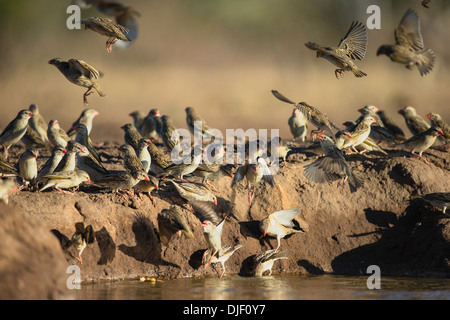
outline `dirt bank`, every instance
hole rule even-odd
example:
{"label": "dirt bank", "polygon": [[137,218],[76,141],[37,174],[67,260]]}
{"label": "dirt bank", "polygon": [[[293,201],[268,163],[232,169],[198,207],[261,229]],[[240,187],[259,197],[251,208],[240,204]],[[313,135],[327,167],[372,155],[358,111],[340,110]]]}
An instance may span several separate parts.
{"label": "dirt bank", "polygon": [[[448,192],[450,188],[450,154],[436,150],[429,150],[425,156],[434,165],[430,166],[405,152],[390,150],[389,156],[369,155],[348,155],[347,159],[354,172],[365,179],[364,187],[351,195],[347,185],[333,184],[317,184],[306,181],[302,168],[318,156],[298,147],[289,157],[287,165],[275,176],[276,188],[261,184],[257,189],[253,203],[249,207],[245,183],[238,184],[236,202],[224,227],[223,243],[244,245],[226,262],[227,272],[247,276],[253,255],[276,247],[276,238],[261,238],[257,223],[268,214],[283,209],[301,207],[302,211],[297,220],[306,233],[293,235],[281,241],[281,250],[290,249],[289,259],[276,263],[272,272],[310,273],[365,274],[369,265],[378,265],[384,275],[439,276],[450,277],[450,218],[414,196],[434,192]],[[54,229],[70,238],[74,232],[74,224],[81,221],[95,229],[96,242],[83,251],[83,265],[75,259],[76,253],[73,247],[59,256],[59,261],[65,257],[64,266],[74,264],[80,266],[82,280],[87,282],[108,279],[134,278],[144,276],[171,278],[190,276],[217,275],[217,271],[210,267],[205,270],[198,265],[206,245],[199,220],[188,209],[183,211],[194,231],[195,239],[186,239],[181,236],[175,236],[168,247],[161,246],[158,235],[157,214],[174,203],[183,204],[170,183],[162,183],[159,190],[153,192],[156,202],[154,207],[148,197],[130,199],[130,205],[122,198],[106,190],[93,187],[81,187],[76,196],[62,194],[56,191],[42,192],[21,191],[11,197],[9,207],[3,207],[3,215],[13,207],[28,221],[28,217],[48,231]],[[224,177],[212,182],[219,189],[217,210],[224,213],[230,208],[231,190],[231,178]],[[107,143],[99,148],[108,169],[121,169],[122,159],[117,149],[118,143]],[[11,162],[15,162],[22,149],[13,146]],[[50,153],[42,150],[38,165],[43,165]],[[30,264],[36,256],[30,255]]]}

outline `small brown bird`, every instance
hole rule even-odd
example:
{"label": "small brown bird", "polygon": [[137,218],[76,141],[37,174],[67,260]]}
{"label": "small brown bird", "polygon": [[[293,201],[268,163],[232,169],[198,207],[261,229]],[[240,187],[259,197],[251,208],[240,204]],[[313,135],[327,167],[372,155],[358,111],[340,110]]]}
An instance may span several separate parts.
{"label": "small brown bird", "polygon": [[19,190],[13,180],[5,179],[0,179],[0,202],[7,204],[9,203],[9,198],[11,195]]}
{"label": "small brown bird", "polygon": [[277,250],[273,249],[258,255],[254,258],[254,276],[261,277],[266,271],[270,271],[269,272],[268,276],[271,276],[272,272],[272,268],[275,261],[281,259],[288,259],[286,255],[290,252],[290,250],[282,251],[278,252]]}
{"label": "small brown bird", "polygon": [[188,223],[186,218],[179,207],[174,205],[168,209],[164,209],[159,213],[157,217],[158,223],[158,227],[160,239],[163,245],[168,246],[171,239],[174,235],[178,233],[183,232],[186,239],[191,239],[195,237]]}
{"label": "small brown bird", "polygon": [[424,200],[430,203],[434,206],[439,208],[442,209],[442,213],[446,214],[447,216],[446,210],[450,205],[450,192],[439,192],[437,193],[433,193],[427,194],[421,197]]}
{"label": "small brown bird", "polygon": [[38,173],[37,178],[37,183],[42,183],[47,180],[47,179],[43,177],[49,174],[53,174],[66,153],[67,153],[66,149],[63,148],[59,146],[55,146],[52,150],[51,156],[49,158],[41,168]]}
{"label": "small brown bird", "polygon": [[201,177],[203,178],[202,183],[203,185],[211,187],[214,191],[218,191],[208,180],[216,179],[220,178],[224,176],[228,176],[232,179],[234,177],[232,172],[233,168],[229,165],[222,165],[214,163],[211,164],[201,163],[197,168],[192,174],[195,176]]}
{"label": "small brown bird", "polygon": [[88,104],[87,100],[87,96],[91,94],[91,90],[94,88],[101,97],[106,97],[99,86],[96,81],[102,74],[95,68],[91,65],[82,60],[76,59],[70,59],[66,62],[59,58],[53,58],[48,63],[57,67],[60,72],[66,77],[66,79],[75,84],[82,87],[88,88],[88,90],[84,93],[83,98],[83,102],[86,106]]}
{"label": "small brown bird", "polygon": [[144,112],[137,110],[138,111],[134,111],[129,114],[133,119],[133,123],[136,128],[141,135],[142,135],[142,128],[143,120],[144,120],[146,116],[145,116]]}
{"label": "small brown bird", "polygon": [[49,125],[48,123],[47,135],[49,140],[53,147],[54,147],[58,146],[62,148],[66,148],[67,144],[70,139],[69,137],[64,130],[60,128],[59,123],[57,120],[50,120]]}
{"label": "small brown bird", "polygon": [[140,192],[147,193],[147,194],[151,201],[154,206],[156,206],[155,200],[154,199],[151,194],[151,190],[152,191],[159,188],[159,179],[151,175],[148,175],[149,179],[150,180],[142,180],[137,183],[134,187],[135,192],[140,196]]}
{"label": "small brown bird", "polygon": [[281,137],[274,137],[268,142],[267,147],[268,156],[271,158],[272,163],[278,160],[278,158],[282,158],[283,160],[283,164],[286,165],[286,158],[289,153],[291,150],[282,139]]}
{"label": "small brown bird", "polygon": [[269,167],[268,167],[266,162],[263,158],[259,157],[256,159],[256,163],[247,163],[240,166],[236,172],[233,179],[231,186],[232,188],[246,177],[247,181],[248,193],[248,198],[249,204],[251,204],[256,190],[256,185],[260,183],[262,179],[263,180],[268,183],[271,187],[275,187],[275,182]]}
{"label": "small brown bird", "polygon": [[38,148],[45,148],[47,147],[46,143],[42,140],[37,131],[33,129],[30,125],[28,125],[27,130],[25,134],[22,138],[21,141],[25,146],[27,148],[35,147]]}
{"label": "small brown bird", "polygon": [[131,145],[124,144],[117,149],[125,154],[123,160],[125,169],[131,172],[139,170],[145,171],[143,166],[135,151]]}
{"label": "small brown bird", "polygon": [[36,148],[28,148],[20,157],[17,164],[18,170],[22,179],[24,185],[27,187],[31,184],[31,185],[35,185],[38,171],[37,166],[37,158],[39,153]]}
{"label": "small brown bird", "polygon": [[47,180],[46,184],[38,191],[41,192],[51,187],[53,187],[60,192],[65,194],[74,195],[74,193],[63,189],[77,188],[80,184],[85,182],[87,183],[91,183],[90,177],[85,171],[81,170],[76,170],[72,171],[60,172],[55,172],[51,174],[44,176]]}
{"label": "small brown bird", "polygon": [[362,77],[368,75],[359,69],[353,61],[354,60],[362,60],[366,54],[368,37],[367,34],[367,30],[363,23],[357,21],[353,21],[346,35],[341,40],[337,47],[323,47],[315,43],[309,42],[305,43],[306,47],[312,50],[317,51],[316,56],[317,58],[321,57],[324,58],[339,68],[335,70],[335,75],[339,80],[339,74],[342,78],[345,71],[352,71],[356,77]]}
{"label": "small brown bird", "polygon": [[20,141],[25,134],[26,134],[29,120],[33,115],[32,111],[26,110],[21,110],[17,115],[4,129],[0,135],[0,143],[3,147],[4,153],[6,160],[8,157],[8,150],[11,146],[11,145],[15,144]]}
{"label": "small brown bird", "polygon": [[93,145],[91,140],[89,138],[88,131],[87,127],[84,124],[80,123],[76,125],[71,128],[76,131],[76,133],[75,142],[79,143],[79,144],[88,149],[90,154],[100,163],[101,162],[101,158],[98,152]]}
{"label": "small brown bird", "polygon": [[138,143],[138,147],[137,156],[141,162],[143,167],[143,169],[147,174],[150,170],[151,164],[151,157],[150,153],[148,149],[148,146],[152,144],[151,140],[148,138],[146,138],[145,137],[140,139]]}
{"label": "small brown bird", "polygon": [[193,135],[194,135],[196,122],[198,126],[197,130],[199,130],[204,138],[210,137],[214,136],[214,135],[210,128],[205,121],[193,107],[188,107],[185,109],[186,115],[186,121],[188,128],[192,134]]}
{"label": "small brown bird", "polygon": [[176,147],[180,143],[179,134],[176,127],[171,119],[169,115],[165,115],[161,117],[161,124],[160,133],[164,146],[170,151]]}
{"label": "small brown bird", "polygon": [[183,161],[182,163],[178,164],[174,163],[167,167],[163,173],[159,174],[159,176],[163,176],[163,178],[167,176],[171,176],[176,177],[183,181],[188,182],[184,178],[184,176],[192,173],[196,170],[200,163],[205,152],[206,151],[199,146],[196,146],[192,149],[190,157],[187,162]]}
{"label": "small brown bird", "polygon": [[88,173],[89,176],[93,183],[97,183],[101,181],[110,174],[108,170],[91,156],[87,148],[83,148],[83,149],[78,151],[76,158],[76,164],[77,168],[84,171]]}
{"label": "small brown bird", "polygon": [[417,113],[414,107],[410,106],[405,106],[404,108],[398,111],[398,113],[402,115],[404,118],[406,125],[412,134],[413,135],[417,135],[425,131],[430,128],[430,124],[424,119],[419,115]]}
{"label": "small brown bird", "polygon": [[234,253],[235,252],[243,246],[239,244],[235,246],[227,245],[223,246],[214,256],[211,256],[213,250],[210,248],[206,250],[203,257],[202,264],[205,266],[208,262],[210,259],[212,264],[220,263],[222,267],[222,271],[220,275],[219,274],[219,278],[222,278],[225,273],[225,263]]}
{"label": "small brown bird", "polygon": [[[195,214],[202,224],[204,237],[208,244],[209,248],[212,252],[209,261],[203,264],[205,268],[211,263],[212,259],[219,251],[222,247],[222,243],[221,240],[224,223],[228,215],[227,213],[223,218],[220,218],[213,208],[208,205],[207,202],[201,201],[194,201],[190,202],[194,210]],[[202,261],[204,261],[204,258],[207,253],[207,249],[203,256]]]}
{"label": "small brown bird", "polygon": [[408,9],[401,20],[399,25],[395,31],[395,38],[396,44],[392,45],[381,45],[377,51],[377,56],[383,54],[388,56],[391,61],[403,64],[410,70],[415,66],[417,67],[422,77],[431,71],[433,67],[435,59],[435,53],[430,49],[425,50],[422,36],[419,17],[415,11],[411,9]]}
{"label": "small brown bird", "polygon": [[47,131],[47,123],[44,119],[42,115],[40,113],[38,106],[35,104],[31,104],[29,107],[29,112],[30,110],[33,114],[34,115],[30,118],[28,123],[30,127],[36,131],[39,137],[44,143],[48,142]]}
{"label": "small brown bird", "polygon": [[98,181],[99,185],[108,187],[112,189],[114,193],[118,194],[126,199],[125,195],[121,191],[127,192],[129,195],[134,196],[127,190],[131,189],[138,184],[141,180],[145,180],[149,181],[148,175],[142,170],[131,172],[119,172],[111,173],[108,175],[104,176],[102,180]]}
{"label": "small brown bird", "polygon": [[438,127],[433,126],[427,130],[412,137],[398,145],[403,146],[408,150],[414,155],[422,159],[426,164],[431,165],[422,155],[422,153],[432,146],[436,140],[438,135],[443,135],[443,131]]}
{"label": "small brown bird", "polygon": [[85,147],[84,147],[80,144],[72,140],[70,140],[65,150],[68,150],[65,153],[64,157],[62,159],[59,163],[54,171],[57,172],[62,172],[73,171],[76,169],[77,155],[78,152],[83,152]]}
{"label": "small brown bird", "polygon": [[302,143],[305,142],[308,127],[307,122],[303,114],[298,108],[294,108],[291,116],[288,121],[288,126],[289,124],[290,131],[293,136],[294,140],[300,139]]}
{"label": "small brown bird", "polygon": [[171,163],[166,157],[158,148],[155,144],[152,144],[148,146],[149,152],[152,160],[151,163],[150,171],[154,172],[155,174],[159,174],[165,171],[171,164]]}
{"label": "small brown bird", "polygon": [[93,123],[93,119],[100,114],[97,110],[90,108],[86,108],[88,109],[84,109],[78,119],[74,122],[73,123],[71,127],[67,132],[67,134],[71,139],[75,139],[76,135],[76,130],[71,128],[77,125],[80,124],[86,125],[88,137],[90,134],[92,129]]}
{"label": "small brown bird", "polygon": [[128,29],[110,19],[102,17],[91,17],[86,19],[81,20],[81,23],[85,25],[85,30],[89,29],[96,32],[100,34],[108,37],[106,44],[106,49],[109,54],[112,50],[112,46],[118,39],[124,41],[132,41],[127,35],[130,31]]}
{"label": "small brown bird", "polygon": [[90,225],[89,225],[85,227],[83,222],[79,222],[75,224],[75,226],[76,231],[72,237],[71,242],[78,252],[78,257],[76,258],[80,261],[81,265],[83,262],[81,255],[88,244],[92,244],[96,240],[95,235],[95,233],[92,226]]}
{"label": "small brown bird", "polygon": [[360,122],[349,132],[350,136],[344,144],[340,149],[352,148],[355,152],[359,152],[354,147],[361,145],[369,136],[371,131],[372,125],[377,121],[371,116],[366,114]]}
{"label": "small brown bird", "polygon": [[385,128],[389,130],[396,140],[400,140],[401,141],[405,139],[405,135],[402,129],[394,122],[392,118],[387,115],[385,111],[381,110],[380,110],[376,112],[383,124]]}
{"label": "small brown bird", "polygon": [[135,126],[131,123],[127,123],[120,128],[125,131],[124,132],[124,140],[126,144],[131,145],[134,149],[136,153],[138,152],[138,148],[139,140],[143,138],[142,137]]}
{"label": "small brown bird", "polygon": [[442,118],[439,114],[435,113],[428,113],[426,118],[430,119],[431,125],[437,127],[441,128],[443,132],[442,139],[441,141],[444,143],[444,146],[450,144],[450,125],[444,122]]}
{"label": "small brown bird", "polygon": [[187,182],[177,182],[170,180],[175,187],[180,196],[189,202],[196,201],[212,202],[217,206],[217,197],[207,188],[201,185]]}
{"label": "small brown bird", "polygon": [[142,136],[145,137],[155,139],[159,138],[158,137],[158,131],[160,130],[160,126],[158,127],[157,119],[154,118],[159,118],[159,110],[157,109],[151,109],[148,114],[144,117],[142,121],[141,132]]}
{"label": "small brown bird", "polygon": [[328,130],[331,135],[334,136],[334,132],[333,132],[332,128],[339,130],[337,126],[329,120],[327,116],[318,109],[303,102],[296,103],[286,97],[280,93],[276,90],[272,90],[272,94],[279,100],[287,103],[292,104],[302,113],[305,118],[315,126],[316,126],[318,130],[312,131],[311,134],[316,134],[319,132],[323,132],[324,128]]}
{"label": "small brown bird", "polygon": [[352,193],[357,191],[357,189],[363,186],[364,181],[353,174],[352,170],[348,165],[341,150],[334,144],[333,140],[327,136],[323,135],[319,135],[320,144],[325,154],[309,165],[304,166],[304,173],[307,179],[313,182],[320,183],[330,182],[340,180],[344,181],[348,180],[349,186]]}
{"label": "small brown bird", "polygon": [[293,219],[301,213],[301,209],[288,209],[286,210],[278,211],[268,215],[267,217],[260,221],[259,227],[263,234],[263,237],[267,235],[277,238],[277,247],[274,251],[278,251],[280,244],[280,240],[285,237],[291,234],[296,233],[304,233],[304,230],[294,229]]}

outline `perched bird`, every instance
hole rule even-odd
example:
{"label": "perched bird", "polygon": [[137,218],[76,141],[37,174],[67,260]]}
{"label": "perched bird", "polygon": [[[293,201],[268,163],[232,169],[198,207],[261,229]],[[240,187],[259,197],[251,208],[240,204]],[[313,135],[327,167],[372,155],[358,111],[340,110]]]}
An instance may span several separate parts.
{"label": "perched bird", "polygon": [[[212,259],[219,251],[222,247],[222,241],[221,241],[223,226],[228,214],[226,214],[222,219],[218,215],[206,202],[200,201],[193,201],[189,202],[194,210],[195,214],[202,224],[204,237],[208,244],[209,250],[210,248],[212,252],[209,261],[203,264],[205,268],[211,263]],[[204,262],[205,255],[207,254],[207,249],[204,253],[202,260]]]}
{"label": "perched bird", "polygon": [[417,113],[414,107],[410,106],[405,106],[404,108],[398,111],[398,113],[402,115],[404,118],[406,125],[412,134],[412,135],[416,135],[421,133],[425,131],[430,128],[430,124],[424,119],[419,115]]}
{"label": "perched bird", "polygon": [[289,153],[291,150],[281,138],[282,137],[275,137],[269,141],[267,146],[268,156],[270,156],[272,162],[278,160],[278,158],[282,158],[283,159],[283,163],[285,166],[286,162],[286,158]]}
{"label": "perched bird", "polygon": [[261,277],[266,271],[270,271],[269,272],[268,276],[271,276],[272,272],[272,268],[275,261],[281,259],[288,259],[286,255],[290,252],[290,250],[282,251],[278,252],[277,250],[273,249],[258,255],[254,258],[254,276]]}
{"label": "perched bird", "polygon": [[104,178],[110,174],[108,170],[91,156],[87,148],[83,148],[82,150],[79,150],[76,156],[76,164],[77,168],[84,171],[88,173],[89,176],[93,183],[97,183],[104,179]]}
{"label": "perched bird", "polygon": [[78,252],[78,256],[77,258],[80,262],[82,265],[83,261],[81,255],[88,244],[90,244],[94,243],[95,239],[95,233],[92,226],[90,225],[89,225],[85,227],[83,222],[79,222],[75,224],[75,226],[76,231],[72,237],[71,242]]}
{"label": "perched bird", "polygon": [[137,129],[133,124],[129,123],[127,123],[120,128],[125,131],[124,132],[124,140],[126,144],[131,145],[134,149],[137,154],[139,140],[142,138],[141,134],[139,133]]}
{"label": "perched bird", "polygon": [[9,203],[9,197],[14,193],[18,191],[18,189],[14,181],[13,180],[5,179],[1,179],[0,182],[0,202],[7,204]]}
{"label": "perched bird", "polygon": [[151,190],[152,191],[159,188],[159,179],[151,175],[148,175],[149,180],[142,180],[137,183],[134,187],[136,193],[140,196],[140,192],[145,193],[146,193],[152,202],[152,203],[155,207],[156,205],[155,201],[151,194]]}
{"label": "perched bird", "polygon": [[379,110],[376,112],[383,124],[385,128],[389,130],[396,140],[403,140],[405,139],[405,135],[402,129],[395,123],[391,117],[387,116],[386,112],[382,110]]}
{"label": "perched bird", "polygon": [[137,110],[138,111],[134,111],[129,114],[133,119],[133,123],[136,128],[141,135],[142,135],[142,127],[143,121],[146,116],[145,116],[144,112]]}
{"label": "perched bird", "polygon": [[39,137],[44,143],[48,142],[47,131],[47,123],[44,119],[42,115],[40,113],[38,106],[35,104],[31,104],[29,107],[29,112],[30,110],[33,114],[34,115],[30,118],[28,123],[30,127],[36,131]]}
{"label": "perched bird", "polygon": [[3,147],[4,153],[6,160],[8,157],[8,150],[11,146],[11,145],[15,144],[20,141],[25,134],[27,130],[29,120],[33,115],[32,111],[26,110],[21,110],[17,115],[4,129],[0,135],[0,143]]}
{"label": "perched bird", "polygon": [[303,114],[298,108],[294,108],[291,116],[288,121],[288,126],[289,124],[290,131],[293,136],[294,140],[300,139],[302,143],[305,142],[308,127],[306,118]]}
{"label": "perched bird", "polygon": [[60,128],[59,123],[57,120],[50,120],[49,125],[48,123],[47,135],[49,140],[53,147],[58,146],[62,148],[66,148],[67,144],[70,139],[69,137],[64,130]]}
{"label": "perched bird", "polygon": [[450,192],[440,192],[436,193],[433,193],[427,194],[421,197],[424,200],[432,204],[432,205],[441,209],[443,213],[448,215],[445,210],[449,207],[450,207]]}
{"label": "perched bird", "polygon": [[152,144],[151,140],[148,138],[143,138],[139,139],[138,145],[137,156],[141,162],[143,167],[143,169],[147,174],[150,170],[151,164],[151,157],[150,153],[148,149],[148,146]]}
{"label": "perched bird", "polygon": [[243,246],[239,244],[235,246],[227,245],[223,246],[214,256],[211,256],[213,250],[211,248],[207,249],[205,253],[204,254],[202,264],[205,265],[207,264],[210,259],[212,264],[220,263],[222,267],[222,271],[220,275],[219,274],[219,278],[222,278],[225,273],[225,263],[234,253],[235,252]]}
{"label": "perched bird", "polygon": [[84,93],[83,98],[83,102],[86,106],[88,104],[87,100],[87,96],[91,94],[91,90],[94,88],[101,97],[106,97],[106,96],[98,85],[96,80],[102,75],[98,70],[89,64],[82,60],[74,59],[70,59],[66,62],[59,58],[53,58],[48,63],[57,67],[60,72],[66,77],[66,79],[75,84],[89,89]]}
{"label": "perched bird", "polygon": [[35,185],[38,171],[37,166],[37,158],[39,153],[36,148],[28,148],[20,157],[17,164],[18,170],[22,179],[24,185],[27,187],[31,184],[31,185]]}
{"label": "perched bird", "polygon": [[356,192],[358,188],[362,187],[364,183],[362,179],[354,175],[351,169],[348,165],[343,155],[342,151],[338,149],[332,140],[327,136],[323,135],[319,135],[320,144],[325,154],[310,164],[304,166],[304,173],[307,179],[313,182],[320,183],[330,182],[338,180],[348,181],[351,193]]}
{"label": "perched bird", "polygon": [[183,231],[185,238],[190,239],[194,238],[194,234],[186,218],[179,207],[174,205],[168,209],[164,209],[158,214],[157,219],[158,223],[158,227],[160,239],[163,245],[168,246],[172,236]]}
{"label": "perched bird", "polygon": [[213,133],[210,128],[204,120],[199,114],[193,107],[188,107],[185,109],[186,115],[186,121],[188,128],[193,135],[194,135],[196,122],[199,127],[196,129],[201,131],[202,137],[212,137]]}
{"label": "perched bird", "polygon": [[108,187],[112,189],[114,193],[118,194],[126,199],[124,195],[121,191],[127,192],[129,195],[133,195],[127,190],[131,189],[138,184],[141,180],[145,180],[149,181],[148,175],[142,170],[138,170],[133,172],[119,172],[111,173],[103,177],[102,180],[98,181],[99,185]]}
{"label": "perched bird", "polygon": [[46,148],[46,146],[47,146],[45,142],[40,136],[37,131],[33,129],[30,125],[28,125],[27,130],[25,134],[22,138],[21,141],[25,146],[27,148],[33,147],[40,148]]}
{"label": "perched bird", "polygon": [[11,163],[0,153],[0,175],[1,177],[8,176],[20,176],[20,175],[14,165]]}
{"label": "perched bird", "polygon": [[78,188],[80,184],[85,182],[87,183],[91,183],[90,177],[85,171],[81,170],[73,170],[75,171],[57,172],[43,176],[48,180],[45,184],[39,191],[41,192],[51,187],[53,187],[60,192],[65,194],[74,195],[74,193],[62,189]]}
{"label": "perched bird", "polygon": [[285,237],[291,234],[296,233],[304,233],[304,230],[294,229],[293,219],[301,213],[301,209],[288,209],[286,210],[278,211],[268,215],[267,217],[260,221],[259,227],[263,234],[263,237],[267,235],[277,238],[277,245],[276,252],[280,246],[280,240]]}
{"label": "perched bird", "polygon": [[324,58],[339,68],[335,70],[335,76],[339,79],[338,73],[342,78],[345,71],[352,71],[356,77],[362,77],[368,75],[361,71],[356,65],[353,60],[362,60],[366,54],[368,37],[367,34],[367,30],[363,23],[353,21],[346,35],[340,41],[337,47],[323,47],[315,43],[309,42],[305,43],[306,47],[317,52],[316,55],[317,58],[321,57]]}
{"label": "perched bird", "polygon": [[100,114],[97,110],[90,108],[86,108],[88,109],[84,109],[78,119],[74,122],[72,124],[71,128],[67,131],[67,135],[72,139],[75,139],[76,135],[76,130],[72,128],[76,126],[79,124],[81,124],[86,125],[88,137],[90,134],[92,129],[93,123],[93,119]]}
{"label": "perched bird", "polygon": [[196,170],[200,163],[205,152],[206,151],[199,146],[195,146],[192,150],[189,159],[185,159],[188,161],[184,161],[178,165],[174,163],[167,167],[163,173],[159,174],[159,176],[163,176],[163,178],[167,176],[171,176],[176,177],[186,182],[186,180],[184,180],[184,176],[190,174]]}
{"label": "perched bird", "polygon": [[258,157],[255,163],[247,163],[240,166],[237,170],[234,176],[231,186],[232,188],[246,177],[247,181],[248,193],[248,198],[249,204],[251,204],[256,190],[256,185],[260,183],[262,179],[263,180],[268,183],[271,187],[275,187],[275,182],[273,178],[272,173],[266,162],[264,158]]}
{"label": "perched bird", "polygon": [[432,127],[427,130],[412,137],[398,145],[404,147],[408,150],[414,155],[422,159],[426,164],[431,165],[422,155],[422,153],[432,146],[436,140],[438,135],[443,135],[443,131],[438,127]]}
{"label": "perched bird", "polygon": [[73,171],[76,169],[77,155],[78,152],[83,152],[85,147],[78,143],[72,140],[70,140],[67,145],[65,154],[61,161],[59,163],[54,171],[57,172],[62,172]]}
{"label": "perched bird", "polygon": [[[371,139],[369,135],[358,147],[364,149],[358,153],[371,152],[379,152],[388,155],[388,153],[378,146],[378,144],[372,139]],[[351,134],[347,131],[343,130],[336,132],[335,139],[335,144],[338,149],[342,150],[344,145],[350,144],[349,142],[352,138]],[[343,123],[345,124],[343,125],[354,125],[354,121],[347,121]]]}
{"label": "perched bird", "polygon": [[127,35],[130,31],[128,29],[121,25],[108,18],[100,17],[92,17],[81,20],[81,23],[85,25],[85,30],[89,29],[96,32],[100,34],[108,37],[106,44],[106,49],[109,54],[112,50],[112,46],[118,39],[124,41],[132,41]]}
{"label": "perched bird", "polygon": [[315,126],[316,126],[318,130],[312,131],[312,134],[316,134],[318,132],[323,131],[323,129],[327,129],[332,136],[334,135],[332,128],[339,130],[337,126],[329,120],[327,116],[318,109],[303,102],[296,103],[286,97],[280,93],[276,90],[272,90],[272,94],[279,100],[287,103],[292,104],[302,113],[305,118]]}
{"label": "perched bird", "polygon": [[196,201],[212,202],[217,206],[217,199],[215,195],[208,189],[204,186],[187,182],[177,182],[170,180],[175,187],[180,196],[189,202]]}
{"label": "perched bird", "polygon": [[361,116],[356,120],[356,125],[358,125],[368,116],[372,117],[375,121],[371,124],[371,128],[369,136],[371,138],[378,143],[385,141],[391,143],[397,144],[395,137],[389,130],[385,128],[383,123],[379,117],[377,113],[380,109],[373,105],[367,105],[357,111],[361,112]]}
{"label": "perched bird", "polygon": [[442,118],[439,114],[435,113],[428,113],[426,118],[430,119],[431,125],[437,127],[441,128],[443,132],[442,138],[442,142],[446,145],[450,144],[450,125],[444,122]]}
{"label": "perched bird", "polygon": [[169,115],[165,115],[161,117],[161,124],[160,133],[164,146],[170,151],[176,147],[180,143],[179,134],[176,127],[171,119]]}
{"label": "perched bird", "polygon": [[44,176],[54,173],[58,166],[58,165],[63,158],[66,153],[67,153],[66,149],[63,148],[59,146],[55,146],[52,150],[51,156],[49,158],[41,168],[38,173],[37,178],[37,183],[42,183],[47,180]]}
{"label": "perched bird", "polygon": [[391,61],[405,64],[407,68],[411,70],[415,65],[422,76],[425,75],[431,71],[433,67],[435,59],[435,53],[430,49],[425,49],[422,36],[419,17],[415,11],[411,9],[408,9],[402,18],[399,25],[395,31],[395,45],[381,45],[377,51],[377,56],[383,54],[388,56]]}
{"label": "perched bird", "polygon": [[234,176],[232,170],[233,170],[232,166],[228,165],[223,165],[215,163],[209,164],[201,163],[197,168],[192,174],[195,176],[202,177],[202,184],[210,187],[216,191],[218,190],[207,180],[217,179],[224,176],[228,176],[232,179]]}
{"label": "perched bird", "polygon": [[159,110],[157,109],[151,109],[147,115],[147,116],[143,118],[142,123],[141,129],[141,133],[143,137],[151,138],[155,139],[158,138],[158,132],[160,129],[160,127],[158,127],[157,120],[155,120],[155,118],[159,118]]}
{"label": "perched bird", "polygon": [[125,169],[131,172],[139,170],[145,171],[143,166],[135,151],[131,145],[124,144],[117,149],[125,154],[123,160]]}
{"label": "perched bird", "polygon": [[361,145],[369,137],[371,130],[372,124],[376,123],[376,121],[371,115],[366,115],[349,133],[351,135],[340,149],[352,148],[356,153],[357,151],[354,147]]}
{"label": "perched bird", "polygon": [[90,154],[94,157],[96,161],[101,162],[101,158],[98,152],[93,145],[91,140],[89,139],[87,127],[84,124],[80,123],[76,125],[71,128],[76,131],[76,133],[75,142],[76,142],[85,147],[88,149]]}

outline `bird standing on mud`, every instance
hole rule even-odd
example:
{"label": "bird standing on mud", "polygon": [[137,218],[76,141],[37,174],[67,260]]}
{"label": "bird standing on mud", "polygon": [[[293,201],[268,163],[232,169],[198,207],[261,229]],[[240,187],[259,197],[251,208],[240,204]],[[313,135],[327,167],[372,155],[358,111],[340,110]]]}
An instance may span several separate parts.
{"label": "bird standing on mud", "polygon": [[106,97],[106,96],[98,85],[96,80],[98,80],[101,74],[98,70],[89,64],[82,60],[76,59],[70,59],[66,62],[59,58],[53,58],[48,63],[57,67],[60,72],[71,82],[79,86],[85,87],[89,89],[83,94],[83,102],[86,106],[88,104],[87,99],[88,95],[92,94],[91,90],[94,88],[101,97]]}
{"label": "bird standing on mud", "polygon": [[382,54],[386,55],[394,62],[405,64],[410,71],[415,65],[422,76],[425,75],[431,71],[433,67],[435,59],[435,53],[430,49],[425,49],[422,36],[419,17],[416,12],[411,9],[408,9],[402,18],[402,19],[394,34],[396,43],[393,45],[381,45],[377,51],[377,56]]}
{"label": "bird standing on mud", "polygon": [[8,150],[11,146],[11,145],[15,144],[20,141],[25,134],[26,134],[29,120],[33,115],[32,111],[26,110],[21,110],[17,115],[4,129],[0,135],[0,143],[3,147],[4,154],[6,159],[8,158]]}
{"label": "bird standing on mud", "polygon": [[421,133],[410,138],[399,145],[399,146],[403,146],[408,150],[414,155],[422,159],[426,164],[431,165],[422,155],[422,153],[431,147],[434,143],[439,135],[443,135],[443,131],[438,127],[433,126],[427,130]]}
{"label": "bird standing on mud", "polygon": [[352,71],[356,77],[360,77],[367,76],[367,74],[360,70],[352,60],[362,60],[366,54],[367,46],[367,39],[368,39],[366,27],[361,22],[353,21],[347,33],[340,42],[337,47],[323,47],[315,43],[309,42],[305,43],[305,46],[310,49],[317,51],[316,56],[317,58],[321,57],[324,58],[339,68],[335,70],[335,75],[338,80],[339,76],[343,77],[345,71]]}
{"label": "bird standing on mud", "polygon": [[272,272],[272,268],[275,261],[282,259],[288,259],[286,255],[291,251],[289,250],[277,252],[279,251],[272,249],[258,255],[254,259],[254,271],[253,269],[254,276],[261,277],[266,271],[270,271],[269,272],[268,276],[271,276]]}
{"label": "bird standing on mud", "polygon": [[405,106],[404,108],[398,111],[398,113],[402,115],[404,117],[405,123],[411,133],[414,135],[420,134],[430,128],[430,124],[424,119],[419,115],[417,113],[414,107],[410,106]]}

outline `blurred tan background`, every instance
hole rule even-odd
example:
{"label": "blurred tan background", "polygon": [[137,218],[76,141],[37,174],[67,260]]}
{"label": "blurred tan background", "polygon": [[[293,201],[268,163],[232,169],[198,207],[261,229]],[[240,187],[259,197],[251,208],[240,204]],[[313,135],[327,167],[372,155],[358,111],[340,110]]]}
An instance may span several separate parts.
{"label": "blurred tan background", "polygon": [[[112,53],[107,53],[105,47],[107,38],[89,30],[68,30],[65,23],[69,16],[65,11],[72,1],[40,0],[0,1],[1,48],[0,131],[16,116],[17,112],[33,103],[37,104],[45,120],[58,119],[63,129],[68,129],[84,108],[82,96],[86,89],[70,83],[48,60],[57,57],[64,59],[74,58],[83,59],[105,73],[98,82],[108,98],[101,98],[96,93],[88,97],[89,107],[97,109],[101,115],[94,120],[93,140],[123,141],[123,132],[119,127],[131,121],[130,112],[140,109],[146,113],[152,108],[159,108],[162,114],[170,114],[178,127],[186,128],[184,108],[194,106],[211,126],[223,130],[227,128],[279,128],[282,137],[291,138],[287,123],[293,107],[275,99],[270,91],[275,88],[294,101],[304,101],[319,108],[338,124],[358,116],[357,109],[370,103],[389,112],[405,130],[405,125],[397,110],[408,104],[414,106],[422,116],[431,111],[439,113],[450,123],[450,96],[450,1],[432,0],[430,10],[422,7],[419,0],[410,1],[342,0],[303,1],[293,0],[185,0],[153,1],[121,0],[140,12],[138,39],[125,51],[114,47]],[[315,53],[304,46],[306,41],[314,41],[322,45],[335,46],[345,34],[353,20],[365,22],[370,15],[365,12],[372,3],[381,7],[381,30],[369,30],[368,50],[365,59],[356,63],[369,76],[358,78],[347,72],[343,79],[337,80],[334,74],[335,67],[324,59],[315,59]],[[420,16],[425,46],[433,49],[437,57],[435,67],[431,73],[422,78],[417,70],[408,70],[402,65],[392,63],[387,56],[376,57],[376,50],[380,45],[394,43],[394,30],[408,7],[414,9]],[[81,18],[103,15],[92,8],[81,12]]]}

